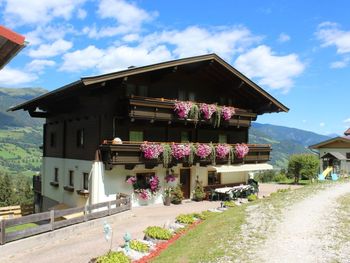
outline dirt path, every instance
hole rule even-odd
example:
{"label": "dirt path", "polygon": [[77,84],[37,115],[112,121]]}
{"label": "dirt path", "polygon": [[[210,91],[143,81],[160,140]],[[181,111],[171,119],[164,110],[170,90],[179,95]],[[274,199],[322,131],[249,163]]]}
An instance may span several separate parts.
{"label": "dirt path", "polygon": [[341,254],[349,252],[343,251],[335,251],[334,239],[332,237],[334,233],[342,230],[337,228],[337,217],[340,197],[350,193],[350,183],[344,184],[335,184],[308,197],[283,210],[280,222],[275,222],[274,232],[270,234],[255,255],[255,259],[249,259],[255,262],[323,262],[349,262],[349,257],[347,261],[342,260],[347,257]]}

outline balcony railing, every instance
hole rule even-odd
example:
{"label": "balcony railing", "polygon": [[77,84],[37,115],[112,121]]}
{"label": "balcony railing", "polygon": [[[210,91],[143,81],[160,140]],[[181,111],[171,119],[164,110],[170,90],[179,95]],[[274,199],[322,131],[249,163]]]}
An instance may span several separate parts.
{"label": "balcony railing", "polygon": [[[100,147],[103,162],[105,163],[107,169],[112,169],[113,165],[125,165],[131,169],[138,164],[144,164],[149,167],[153,167],[159,164],[163,164],[161,158],[151,160],[144,158],[143,154],[141,150],[141,146],[142,142],[124,142],[121,144],[112,144],[112,141],[105,141]],[[249,151],[245,157],[241,159],[235,157],[232,162],[228,158],[222,159],[216,158],[215,164],[226,164],[230,163],[234,164],[251,163],[264,163],[270,160],[270,153],[272,149],[270,145],[262,144],[247,144]],[[200,163],[200,165],[210,165],[211,161],[208,159],[201,159],[198,157],[196,157],[193,163]],[[185,165],[189,165],[187,159],[179,160],[172,158],[172,162],[168,165],[171,166],[175,165],[178,163],[182,163]],[[231,146],[235,147],[235,144],[231,144]]]}
{"label": "balcony railing", "polygon": [[[131,119],[137,119],[157,121],[178,122],[195,122],[207,124],[211,124],[211,121],[202,119],[198,120],[188,119],[180,119],[174,111],[175,100],[169,100],[161,98],[155,98],[141,97],[131,96],[128,101],[129,105],[129,109],[128,114]],[[221,123],[224,125],[240,127],[249,127],[252,121],[256,120],[257,114],[243,109],[235,108],[235,113],[230,120],[226,121],[225,122],[222,118]],[[192,102],[198,104],[200,103]]]}

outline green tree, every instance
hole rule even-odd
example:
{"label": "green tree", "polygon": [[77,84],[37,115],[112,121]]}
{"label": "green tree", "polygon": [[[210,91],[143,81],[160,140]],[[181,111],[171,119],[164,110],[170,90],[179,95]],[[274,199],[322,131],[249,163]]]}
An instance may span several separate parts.
{"label": "green tree", "polygon": [[316,177],[319,167],[319,161],[317,156],[312,154],[297,154],[290,156],[288,166],[288,174],[290,177],[294,177],[294,179],[295,183],[299,183],[300,178],[305,179],[309,179],[311,180]]}
{"label": "green tree", "polygon": [[5,175],[0,176],[0,206],[7,206],[12,205],[13,201],[14,194],[12,186],[12,184],[10,176],[6,173]]}

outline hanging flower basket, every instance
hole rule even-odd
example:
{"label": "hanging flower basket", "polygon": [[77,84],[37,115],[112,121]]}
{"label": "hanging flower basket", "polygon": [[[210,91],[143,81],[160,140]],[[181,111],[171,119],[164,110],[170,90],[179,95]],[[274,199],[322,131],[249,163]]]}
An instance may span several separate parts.
{"label": "hanging flower basket", "polygon": [[221,110],[222,115],[224,120],[226,121],[230,120],[235,113],[235,109],[233,107],[223,106]]}
{"label": "hanging flower basket", "polygon": [[173,143],[171,147],[172,151],[172,155],[175,159],[179,160],[189,156],[191,151],[190,145],[188,144],[177,144]]}
{"label": "hanging flower basket", "polygon": [[248,146],[246,144],[242,143],[243,144],[237,144],[235,147],[235,154],[237,158],[242,159],[248,154],[249,150]]}
{"label": "hanging flower basket", "polygon": [[212,115],[216,112],[216,106],[215,104],[211,104],[201,103],[200,106],[200,111],[202,114],[204,118],[204,119],[208,120],[211,119]]}
{"label": "hanging flower basket", "polygon": [[188,116],[193,104],[192,102],[176,101],[175,103],[174,110],[177,114],[179,118],[188,118]]}
{"label": "hanging flower basket", "polygon": [[212,147],[207,144],[199,144],[197,147],[196,155],[202,159],[204,159],[208,157],[212,152]]}

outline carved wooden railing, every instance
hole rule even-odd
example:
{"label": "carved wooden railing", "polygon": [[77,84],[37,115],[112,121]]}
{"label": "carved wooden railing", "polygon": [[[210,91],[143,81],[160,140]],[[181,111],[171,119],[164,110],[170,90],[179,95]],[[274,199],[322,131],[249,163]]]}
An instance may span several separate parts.
{"label": "carved wooden railing", "polygon": [[[138,164],[144,164],[147,166],[153,167],[159,164],[163,164],[161,158],[154,160],[155,159],[149,160],[144,158],[140,148],[143,142],[124,142],[121,144],[113,144],[112,141],[104,141],[104,143],[100,145],[101,155],[102,153],[102,159],[106,166],[106,169],[111,169],[115,165],[125,165],[131,169]],[[249,151],[247,155],[243,159],[235,158],[234,157],[233,164],[246,163],[264,163],[270,160],[271,145],[263,144],[247,144]],[[206,159],[203,160],[196,158],[193,163],[199,163],[202,165],[208,165],[212,163]],[[170,166],[175,165],[178,163],[182,163],[188,165],[185,158],[183,161],[172,158],[173,160]],[[228,164],[229,162],[228,158],[224,159],[220,159],[216,158],[216,164]],[[231,146],[235,147],[235,144],[231,144]]]}
{"label": "carved wooden railing", "polygon": [[[207,124],[211,124],[211,121],[202,119],[198,120],[188,119],[182,119],[178,117],[174,110],[176,100],[171,100],[160,98],[153,98],[132,96],[128,100],[128,114],[131,119],[137,119],[157,121],[178,122],[195,122]],[[233,126],[240,127],[249,127],[252,121],[256,120],[257,114],[244,109],[235,108],[235,113],[230,120],[226,121],[221,118],[221,125]],[[194,102],[192,102],[198,104],[200,103]]]}

